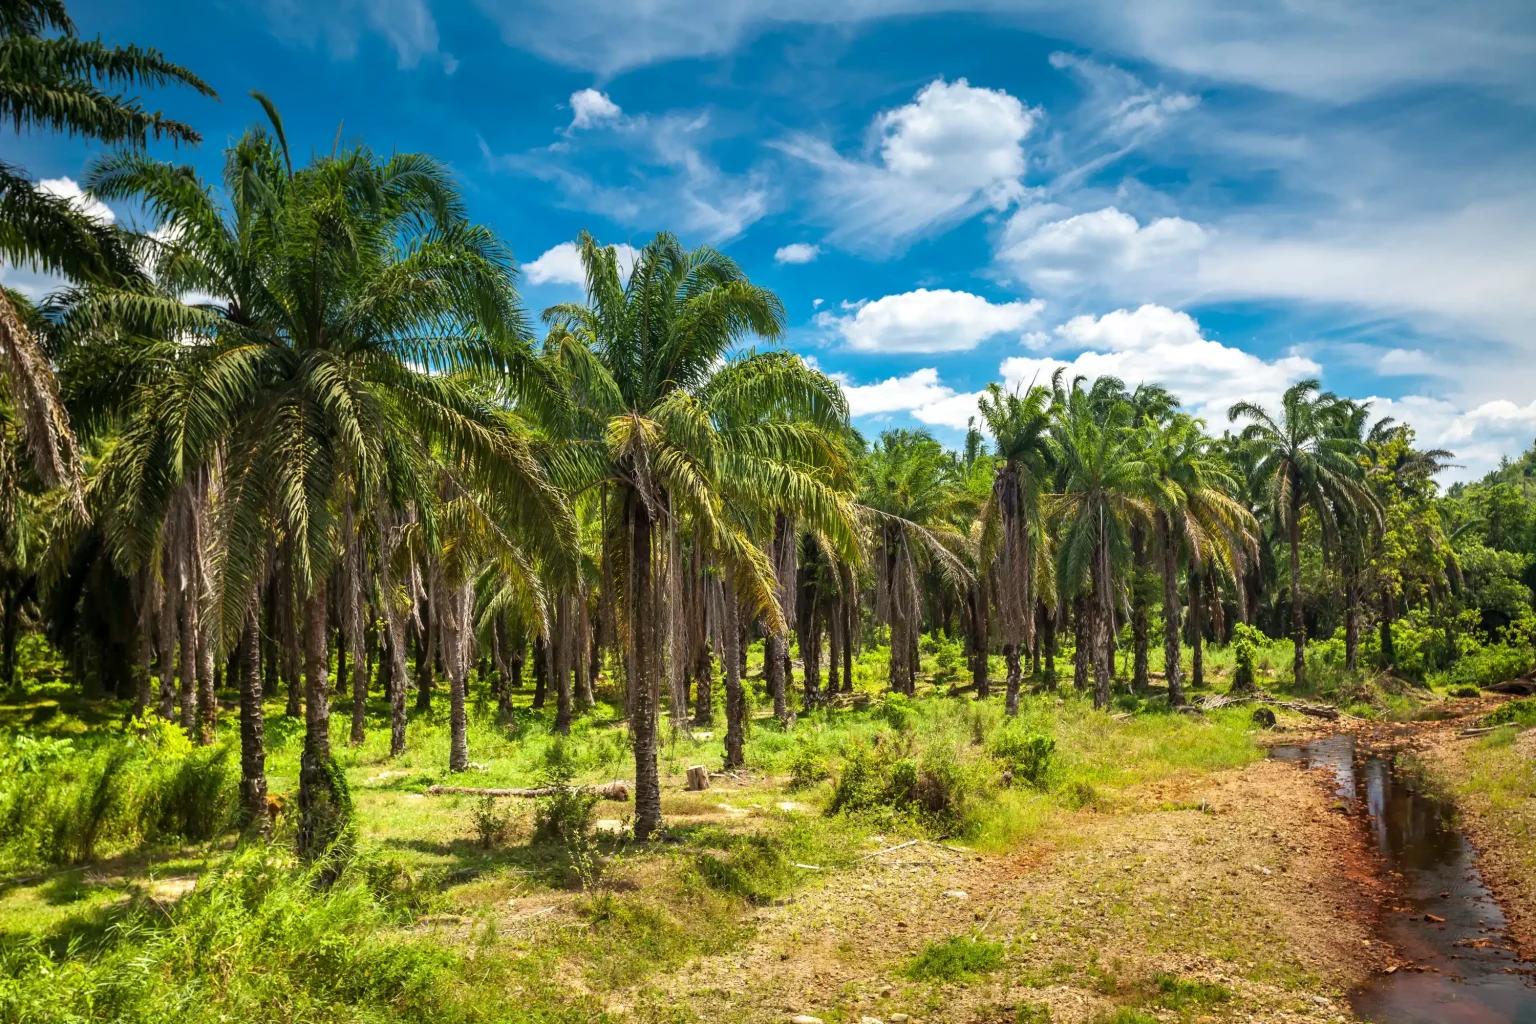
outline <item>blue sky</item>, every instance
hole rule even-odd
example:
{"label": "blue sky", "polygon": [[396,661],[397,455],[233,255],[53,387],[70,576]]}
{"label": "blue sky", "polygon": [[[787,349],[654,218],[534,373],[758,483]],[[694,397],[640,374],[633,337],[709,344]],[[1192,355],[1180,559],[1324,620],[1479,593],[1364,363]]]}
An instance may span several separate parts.
{"label": "blue sky", "polygon": [[[216,177],[224,144],[258,116],[251,88],[276,100],[297,151],[328,151],[336,137],[437,155],[461,175],[475,216],[504,234],[524,267],[523,297],[532,311],[577,295],[568,243],[584,227],[605,242],[639,245],[658,229],[722,248],[786,301],[791,344],[844,383],[861,428],[918,424],[955,443],[985,382],[1028,383],[1057,367],[1165,383],[1220,430],[1227,405],[1240,397],[1271,402],[1288,383],[1308,375],[1417,426],[1424,441],[1454,449],[1471,477],[1536,438],[1536,4],[1525,1],[1246,0],[784,0],[684,1],[206,0],[200,3],[76,0],[69,8],[83,34],[157,47],[208,79],[221,101],[160,92],[149,101],[199,127],[205,145],[181,156]],[[81,143],[0,131],[0,143],[36,176],[67,192],[93,154]],[[46,285],[24,269],[0,268],[0,280],[34,290]]]}

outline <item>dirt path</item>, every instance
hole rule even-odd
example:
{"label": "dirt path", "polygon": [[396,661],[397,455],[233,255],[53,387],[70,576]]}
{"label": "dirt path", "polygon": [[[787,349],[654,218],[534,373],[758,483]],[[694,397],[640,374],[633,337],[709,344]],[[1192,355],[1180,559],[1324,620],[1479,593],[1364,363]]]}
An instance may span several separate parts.
{"label": "dirt path", "polygon": [[[1029,1020],[1029,1006],[1047,1006],[1053,1022],[1091,1021],[1131,1005],[1162,1019],[1291,1021],[1352,1019],[1342,994],[1382,963],[1386,953],[1370,940],[1377,895],[1375,867],[1358,824],[1334,808],[1325,779],[1291,765],[1266,761],[1194,783],[1164,783],[1137,793],[1134,807],[1112,815],[1081,811],[1048,842],[1008,858],[984,857],[923,844],[875,856],[784,903],[755,913],[755,937],[739,950],[703,959],[616,997],[609,1008],[642,1020],[784,1021],[799,1013],[829,1021],[898,1020],[977,1022]],[[928,944],[955,935],[977,935],[1005,945],[1002,968],[959,982],[905,980],[902,967]],[[1158,974],[1219,985],[1191,1003],[1159,991]]]}

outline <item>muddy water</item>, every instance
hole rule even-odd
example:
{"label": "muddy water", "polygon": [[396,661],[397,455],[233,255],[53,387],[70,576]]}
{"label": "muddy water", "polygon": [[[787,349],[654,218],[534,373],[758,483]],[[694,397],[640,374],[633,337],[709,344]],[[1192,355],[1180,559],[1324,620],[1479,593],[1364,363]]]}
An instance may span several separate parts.
{"label": "muddy water", "polygon": [[1473,848],[1455,827],[1452,809],[1419,789],[1414,779],[1394,769],[1391,753],[1358,747],[1353,736],[1335,735],[1302,746],[1274,747],[1271,756],[1332,772],[1339,798],[1366,812],[1374,841],[1390,870],[1400,875],[1396,898],[1384,915],[1385,938],[1407,964],[1391,974],[1379,975],[1350,999],[1356,1013],[1367,1020],[1388,1024],[1536,1024],[1536,987],[1532,987],[1534,965],[1520,960],[1510,949],[1505,917],[1481,877]]}

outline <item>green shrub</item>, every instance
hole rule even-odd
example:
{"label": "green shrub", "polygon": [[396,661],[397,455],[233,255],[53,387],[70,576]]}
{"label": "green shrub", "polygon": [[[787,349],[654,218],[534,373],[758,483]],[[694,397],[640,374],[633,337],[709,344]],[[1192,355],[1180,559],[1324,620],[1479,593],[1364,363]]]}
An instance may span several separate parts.
{"label": "green shrub", "polygon": [[848,747],[826,814],[883,810],[908,815],[920,822],[938,827],[963,828],[970,820],[991,781],[992,766],[978,759],[962,759],[952,744],[937,743],[918,754],[898,751],[895,744],[877,743],[873,748],[857,740]]}
{"label": "green shrub", "polygon": [[880,708],[881,718],[894,730],[901,733],[912,732],[917,721],[917,713],[908,698],[903,694],[891,692],[887,694]]}
{"label": "green shrub", "polygon": [[1479,698],[1481,695],[1481,690],[1476,686],[1454,686],[1449,691],[1449,696],[1457,698]]}
{"label": "green shrub", "polygon": [[982,940],[969,936],[952,936],[942,941],[933,943],[906,964],[902,971],[904,977],[917,981],[951,981],[962,980],[999,969],[1004,962],[1003,947],[1000,943]]}
{"label": "green shrub", "polygon": [[1024,1003],[1017,1007],[1014,1018],[1015,1024],[1052,1024],[1052,1016],[1048,1004],[1032,1003]]}
{"label": "green shrub", "polygon": [[1492,726],[1510,724],[1523,727],[1536,724],[1536,696],[1512,700],[1502,705],[1481,719],[1484,726]]}
{"label": "green shrub", "polygon": [[1037,788],[1045,787],[1056,747],[1055,739],[1039,734],[1026,734],[1018,728],[1005,728],[993,737],[991,753],[1014,778]]}
{"label": "green shrub", "polygon": [[510,828],[512,815],[510,809],[499,808],[495,796],[486,795],[477,800],[471,810],[473,828],[478,845],[485,849],[489,849],[500,844],[505,838]]}
{"label": "green shrub", "polygon": [[806,789],[829,777],[831,772],[825,758],[808,743],[797,743],[789,763],[790,774],[789,789],[794,790]]}

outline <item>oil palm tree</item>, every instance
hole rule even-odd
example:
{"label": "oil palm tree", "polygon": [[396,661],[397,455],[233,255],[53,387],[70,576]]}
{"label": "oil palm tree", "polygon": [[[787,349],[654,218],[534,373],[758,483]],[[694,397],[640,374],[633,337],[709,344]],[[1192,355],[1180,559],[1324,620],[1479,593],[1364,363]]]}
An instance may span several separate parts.
{"label": "oil palm tree", "polygon": [[876,615],[890,627],[889,687],[896,693],[914,694],[922,610],[918,571],[931,565],[955,594],[964,594],[975,579],[960,557],[968,537],[954,524],[973,515],[977,504],[954,472],[955,464],[935,438],[922,431],[896,430],[884,432],[863,461],[860,500],[873,531],[872,557],[877,583],[875,594]]}
{"label": "oil palm tree", "polygon": [[1095,707],[1108,705],[1112,665],[1110,647],[1119,571],[1130,559],[1131,526],[1150,517],[1150,467],[1146,460],[1141,433],[1136,429],[1120,381],[1101,377],[1085,389],[1081,377],[1065,388],[1056,378],[1053,433],[1059,457],[1059,491],[1047,498],[1045,508],[1057,536],[1058,585],[1068,593],[1086,594],[1079,626],[1079,649],[1086,638],[1092,662]]}
{"label": "oil palm tree", "polygon": [[[499,494],[507,520],[529,524],[531,534],[562,538],[570,533],[568,509],[547,481],[530,443],[477,382],[491,376],[516,382],[536,358],[528,349],[508,252],[488,231],[468,222],[450,174],[429,157],[402,153],[383,161],[361,146],[295,170],[277,112],[263,100],[272,130],[252,130],[231,152],[226,167],[226,208],[187,170],[124,153],[102,162],[90,179],[97,194],[137,197],[162,223],[152,262],[156,281],[169,296],[115,292],[96,299],[98,307],[157,318],[164,336],[202,331],[215,339],[198,398],[223,440],[227,459],[220,525],[222,621],[226,637],[237,635],[275,536],[302,607],[295,626],[304,658],[306,731],[300,778],[300,851],[319,856],[342,832],[346,795],[330,754],[326,593],[347,549],[342,523],[382,504],[397,516],[429,514],[437,502],[435,461],[448,465],[464,489]],[[190,308],[170,296],[194,289],[215,299]],[[360,574],[342,574],[346,586],[361,586]]]}
{"label": "oil palm tree", "polygon": [[[1146,458],[1152,471],[1150,486],[1161,557],[1160,570],[1163,584],[1165,673],[1172,706],[1183,705],[1184,697],[1180,655],[1178,575],[1180,552],[1186,552],[1193,580],[1217,563],[1240,580],[1245,557],[1256,547],[1256,520],[1232,495],[1237,486],[1200,420],[1185,414],[1175,414],[1165,426],[1146,427]],[[1198,653],[1201,637],[1201,603],[1191,591],[1191,636]]]}
{"label": "oil palm tree", "polygon": [[996,579],[1002,646],[1006,664],[1006,714],[1016,715],[1018,710],[1022,653],[1033,640],[1036,611],[1036,552],[1044,526],[1039,499],[1049,485],[1055,455],[1050,430],[1050,389],[1033,385],[1026,393],[1006,392],[994,382],[978,400],[979,410],[995,442],[996,467],[993,485],[981,513],[983,528],[981,547],[983,562],[991,562]]}
{"label": "oil palm tree", "polygon": [[[48,130],[112,145],[142,149],[151,137],[189,145],[201,140],[190,126],[144,109],[138,100],[126,97],[120,89],[183,84],[208,97],[214,92],[191,72],[150,49],[106,46],[99,40],[80,39],[61,0],[0,0],[0,121],[9,122],[15,132]],[[28,265],[76,281],[128,281],[141,277],[129,247],[114,228],[88,215],[69,200],[42,190],[20,166],[0,159],[0,259],[15,265]],[[83,512],[79,460],[50,365],[7,291],[0,288],[0,360],[36,468],[46,484],[68,486],[76,510]]]}
{"label": "oil palm tree", "polygon": [[647,838],[660,826],[660,783],[657,764],[657,724],[662,678],[682,666],[666,664],[676,625],[672,617],[681,604],[678,533],[687,531],[725,575],[751,613],[762,615],[770,634],[787,629],[775,592],[777,581],[762,548],[752,540],[770,509],[788,509],[834,533],[853,517],[845,499],[829,482],[843,458],[833,440],[846,428],[846,405],[836,384],[787,352],[730,354],[747,337],[777,339],[783,330],[783,306],[771,292],[751,284],[734,262],[709,247],[688,250],[666,233],[646,244],[627,282],[621,277],[616,252],[583,233],[578,243],[586,278],[587,302],[548,308],[548,348],[556,354],[571,395],[563,449],[552,464],[552,473],[573,493],[606,492],[604,555],[613,572],[626,672],[630,731],[636,766],[636,837]]}
{"label": "oil palm tree", "polygon": [[1303,380],[1285,390],[1278,419],[1256,403],[1240,402],[1230,408],[1231,421],[1247,420],[1240,441],[1254,453],[1254,474],[1262,487],[1262,501],[1269,515],[1287,532],[1289,559],[1294,682],[1299,686],[1304,684],[1306,636],[1300,578],[1300,541],[1302,513],[1309,508],[1316,517],[1326,543],[1331,543],[1339,536],[1340,524],[1376,505],[1357,459],[1360,443],[1335,429],[1342,400],[1330,392],[1322,392],[1318,380]]}

